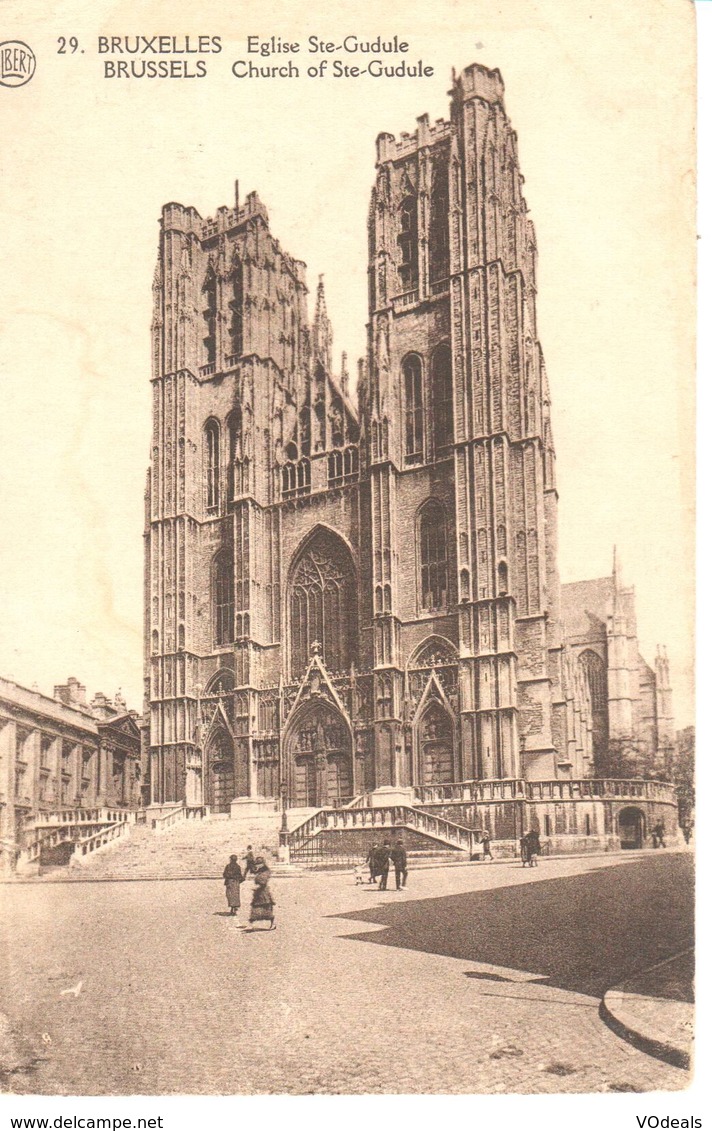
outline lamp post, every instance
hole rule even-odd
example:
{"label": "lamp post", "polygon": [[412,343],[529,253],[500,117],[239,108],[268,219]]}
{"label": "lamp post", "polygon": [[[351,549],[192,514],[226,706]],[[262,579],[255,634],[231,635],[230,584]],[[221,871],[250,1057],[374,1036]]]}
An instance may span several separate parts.
{"label": "lamp post", "polygon": [[288,794],[288,785],[286,781],[282,781],[279,787],[281,806],[281,825],[279,833],[279,858],[281,862],[289,863],[290,855],[288,840],[287,804]]}

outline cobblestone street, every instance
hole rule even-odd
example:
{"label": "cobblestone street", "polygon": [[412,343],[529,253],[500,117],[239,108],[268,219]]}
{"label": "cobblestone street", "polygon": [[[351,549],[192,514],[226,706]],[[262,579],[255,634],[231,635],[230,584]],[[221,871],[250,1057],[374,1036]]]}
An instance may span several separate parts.
{"label": "cobblestone street", "polygon": [[227,915],[221,881],[4,885],[3,943],[9,956],[10,978],[3,988],[2,1087],[6,1092],[46,1094],[422,1093],[575,1092],[672,1090],[686,1087],[688,1074],[639,1052],[612,1033],[599,1017],[600,995],[611,984],[692,944],[692,857],[684,853],[549,860],[531,870],[512,863],[413,870],[406,893],[355,886],[352,875],[319,873],[274,880],[279,929],[245,931],[246,908],[234,920]]}

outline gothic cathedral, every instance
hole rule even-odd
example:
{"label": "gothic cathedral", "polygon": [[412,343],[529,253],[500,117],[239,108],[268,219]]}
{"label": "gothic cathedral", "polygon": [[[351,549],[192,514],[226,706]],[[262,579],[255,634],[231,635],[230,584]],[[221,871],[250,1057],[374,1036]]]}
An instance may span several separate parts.
{"label": "gothic cathedral", "polygon": [[354,404],[344,360],[335,373],[323,282],[319,282],[313,319],[308,319],[305,265],[285,252],[270,231],[267,210],[254,192],[206,221],[191,206],[165,205],[154,285],[152,446],[146,510],[146,686],[151,804],[205,805],[224,812],[239,798],[282,798],[292,807],[337,806],[375,789],[437,786],[479,779],[580,779],[593,775],[599,671],[592,674],[564,640],[557,561],[557,493],[549,392],[536,321],[536,238],[522,191],[515,134],[506,115],[501,75],[474,64],[453,80],[450,121],[419,119],[414,134],[380,135],[369,219],[369,312],[367,361],[360,363]]}

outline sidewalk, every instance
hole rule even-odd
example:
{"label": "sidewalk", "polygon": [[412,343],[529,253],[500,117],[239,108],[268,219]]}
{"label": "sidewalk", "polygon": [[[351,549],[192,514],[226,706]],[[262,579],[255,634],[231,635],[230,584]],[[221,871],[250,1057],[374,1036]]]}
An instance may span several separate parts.
{"label": "sidewalk", "polygon": [[689,949],[636,975],[606,992],[602,1000],[600,1010],[603,1020],[621,1037],[645,1052],[678,1067],[689,1069],[694,1032],[694,951]]}

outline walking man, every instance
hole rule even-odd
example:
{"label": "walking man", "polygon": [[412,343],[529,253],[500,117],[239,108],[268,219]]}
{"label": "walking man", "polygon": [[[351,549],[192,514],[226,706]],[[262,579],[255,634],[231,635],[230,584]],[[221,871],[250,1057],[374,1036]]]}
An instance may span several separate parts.
{"label": "walking man", "polygon": [[485,829],[482,833],[481,840],[483,860],[493,861],[493,858],[490,847],[490,840],[491,840],[489,831]]}
{"label": "walking man", "polygon": [[405,889],[407,876],[407,854],[402,840],[399,840],[391,853],[391,859],[394,865],[396,890]]}
{"label": "walking man", "polygon": [[385,841],[382,847],[378,851],[378,873],[380,876],[379,890],[387,890],[387,885],[389,870],[391,850],[389,841]]}
{"label": "walking man", "polygon": [[378,846],[376,842],[374,842],[369,851],[366,858],[366,863],[369,868],[370,874],[369,883],[375,883],[378,874],[377,870]]}

